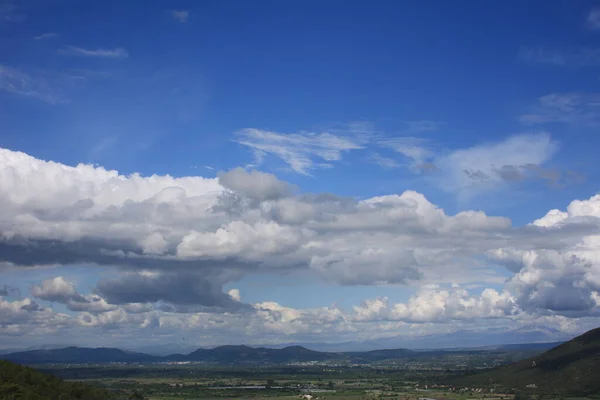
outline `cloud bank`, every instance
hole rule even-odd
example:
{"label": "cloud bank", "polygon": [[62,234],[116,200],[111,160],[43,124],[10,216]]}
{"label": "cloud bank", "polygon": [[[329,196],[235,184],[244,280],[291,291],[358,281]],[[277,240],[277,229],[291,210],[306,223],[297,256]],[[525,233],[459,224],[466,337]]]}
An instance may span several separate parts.
{"label": "cloud bank", "polygon": [[[359,200],[327,194],[304,193],[269,173],[239,169],[219,173],[217,178],[125,175],[91,165],[71,166],[40,160],[23,153],[0,149],[0,261],[5,268],[52,267],[75,264],[98,268],[118,269],[117,276],[100,280],[90,293],[81,293],[67,277],[56,276],[31,287],[31,298],[12,299],[7,289],[0,293],[0,335],[53,335],[67,328],[84,331],[113,329],[128,337],[145,331],[168,335],[180,330],[211,333],[232,332],[228,340],[258,337],[265,340],[335,335],[340,338],[377,337],[390,332],[409,332],[415,325],[431,333],[439,324],[457,329],[475,319],[485,326],[518,327],[534,323],[562,325],[564,331],[577,331],[598,315],[600,294],[600,195],[572,202],[565,211],[555,210],[523,227],[514,227],[509,219],[469,209],[450,216],[420,193],[411,191]],[[288,274],[302,272],[333,285],[407,285],[421,288],[407,302],[393,303],[385,298],[370,299],[348,310],[334,305],[308,309],[296,309],[272,302],[244,303],[241,291],[223,288],[250,274]],[[526,137],[504,145],[524,151],[511,154],[510,164],[519,165],[532,157],[540,163],[554,151],[553,142],[544,135]],[[482,173],[505,180],[494,167],[494,154],[504,153],[503,147],[483,146],[466,154]],[[64,304],[70,313],[55,312],[42,302]]]}

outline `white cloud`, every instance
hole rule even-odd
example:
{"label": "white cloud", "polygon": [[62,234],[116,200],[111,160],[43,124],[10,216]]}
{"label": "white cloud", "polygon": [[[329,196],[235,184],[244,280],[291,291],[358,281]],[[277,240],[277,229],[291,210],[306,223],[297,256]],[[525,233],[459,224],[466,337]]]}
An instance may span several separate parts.
{"label": "white cloud", "polygon": [[0,336],[6,339],[12,336],[20,338],[26,335],[44,337],[44,335],[53,334],[63,329],[69,325],[69,316],[61,313],[55,313],[50,309],[42,307],[27,297],[22,300],[9,301],[5,300],[0,297],[0,323]]}
{"label": "white cloud", "polygon": [[34,285],[31,291],[34,297],[53,302],[66,303],[72,300],[79,301],[86,301],[76,290],[72,283],[66,281],[62,276],[43,281],[41,285]]}
{"label": "white cloud", "polygon": [[566,235],[557,243],[532,246],[506,246],[490,252],[489,256],[498,263],[506,265],[517,273],[509,280],[506,286],[507,290],[514,294],[520,307],[526,310],[567,316],[594,315],[598,314],[598,290],[600,290],[600,238],[599,232],[600,222],[600,194],[585,201],[574,200],[565,211],[551,210],[542,218],[535,220],[531,225],[531,229],[538,230],[548,236],[554,235],[558,232],[582,232],[578,234]]}
{"label": "white cloud", "polygon": [[352,320],[363,322],[384,321],[402,321],[408,323],[446,323],[456,320],[473,320],[491,318],[501,318],[516,315],[520,312],[511,296],[505,293],[499,293],[493,289],[484,289],[480,295],[472,295],[465,289],[455,285],[450,288],[443,288],[436,285],[424,285],[418,293],[413,296],[405,303],[390,304],[389,298],[378,298],[364,301],[362,305],[354,307],[354,313],[349,316]]}
{"label": "white cloud", "polygon": [[[396,332],[411,324],[459,324],[476,320],[491,324],[532,323],[537,315],[562,324],[569,330],[576,329],[566,319],[589,318],[598,314],[600,281],[600,196],[572,202],[566,211],[554,210],[524,228],[512,227],[509,219],[469,210],[451,216],[414,190],[357,201],[325,194],[297,193],[273,175],[236,169],[215,178],[125,175],[88,165],[71,166],[39,160],[22,153],[1,149],[0,154],[0,261],[16,265],[77,265],[117,266],[122,270],[114,278],[100,281],[90,294],[80,294],[66,277],[56,277],[34,286],[31,293],[40,300],[64,303],[74,315],[67,316],[45,311],[49,323],[33,316],[40,305],[1,301],[14,323],[0,329],[5,335],[75,329],[118,329],[129,334],[155,329],[163,333],[202,329],[209,334],[231,332],[227,340],[249,338],[278,341],[284,337],[303,338],[321,334],[345,338]],[[223,292],[223,287],[248,273],[276,274],[299,271],[335,284],[350,285],[406,284],[426,286],[406,302],[394,304],[383,298],[367,300],[349,311],[334,306],[310,309],[295,309],[266,300],[256,304],[243,304],[238,291]],[[543,134],[518,137],[446,155],[450,173],[463,173],[462,161],[491,177],[504,162],[516,166],[545,162],[556,149],[551,139]],[[504,278],[488,265],[505,265],[512,276],[502,288],[485,288],[486,283],[501,284]],[[480,294],[465,288],[472,284],[485,285]],[[447,288],[447,282],[455,282],[461,286]]]}
{"label": "white cloud", "polygon": [[357,321],[370,321],[377,320],[381,318],[385,319],[389,318],[388,307],[388,300],[387,296],[382,298],[370,299],[365,300],[361,305],[353,307],[354,314],[353,318]]}
{"label": "white cloud", "polygon": [[[427,176],[427,182],[465,199],[487,192],[505,189],[516,182],[528,180],[541,180],[554,187],[562,187],[569,183],[581,180],[582,176],[572,171],[562,172],[544,166],[558,150],[558,144],[546,133],[525,133],[512,135],[495,142],[480,144],[465,148],[447,149],[425,137],[407,135],[439,130],[442,123],[434,121],[409,121],[403,136],[388,136],[376,131],[371,125],[362,123],[351,124],[344,129],[332,130],[321,134],[306,132],[286,134],[256,129],[245,129],[237,132],[235,141],[250,148],[254,155],[254,163],[246,167],[254,167],[264,164],[266,157],[273,156],[288,164],[293,171],[309,176],[312,169],[333,167],[332,162],[341,160],[344,153],[350,151],[371,150],[363,159],[386,169],[407,168],[413,173]],[[559,101],[564,100],[563,107],[568,107],[568,99],[547,96],[540,101],[547,108],[562,106]],[[529,115],[521,119],[542,120],[541,115]],[[372,150],[378,148],[387,154]]]}
{"label": "white cloud", "polygon": [[238,302],[241,302],[241,297],[240,290],[235,288],[228,291],[228,295],[234,300]]}
{"label": "white cloud", "polygon": [[436,164],[442,173],[439,179],[440,185],[447,190],[458,193],[462,196],[471,196],[483,190],[495,190],[500,189],[509,181],[524,179],[529,176],[530,171],[534,170],[550,160],[558,149],[558,144],[547,133],[516,135],[502,141],[473,146],[473,147],[454,151],[436,160]]}
{"label": "white cloud", "polygon": [[249,198],[261,201],[270,200],[274,200],[285,197],[290,194],[293,188],[292,186],[280,180],[274,175],[254,170],[249,172],[241,168],[236,168],[226,172],[219,172],[217,176],[220,184],[236,193]]}
{"label": "white cloud", "polygon": [[[220,174],[218,179],[159,176],[145,178],[135,174],[127,177],[112,171],[87,165],[73,167],[37,160],[22,153],[0,150],[0,215],[4,261],[29,265],[83,263],[118,265],[137,270],[169,270],[177,266],[190,271],[198,268],[217,277],[225,271],[311,269],[334,281],[349,284],[385,282],[400,283],[438,274],[435,264],[457,265],[455,271],[463,271],[469,263],[460,260],[456,247],[463,248],[465,260],[479,251],[468,239],[469,234],[490,229],[506,229],[511,224],[507,219],[490,217],[482,213],[472,212],[449,216],[418,193],[412,192],[369,199],[361,202],[329,195],[296,195],[289,185],[268,174],[235,170]],[[460,232],[465,241],[458,244],[455,232]]]}
{"label": "white cloud", "polygon": [[181,23],[186,23],[188,20],[190,13],[188,10],[172,10],[171,13],[172,17],[177,20]]}
{"label": "white cloud", "polygon": [[87,57],[110,58],[126,58],[130,55],[127,50],[123,48],[105,49],[101,48],[97,49],[87,49],[80,47],[72,46],[68,46],[59,50],[59,54],[70,55],[74,55]]}
{"label": "white cloud", "polygon": [[[274,156],[285,162],[293,170],[304,175],[308,175],[311,169],[319,168],[328,165],[327,163],[341,160],[343,152],[362,149],[362,139],[355,137],[338,135],[326,132],[320,133],[306,132],[287,134],[257,129],[249,128],[237,132],[235,142],[248,147],[255,153],[256,164],[260,165],[266,155]],[[319,164],[318,159],[322,160],[326,164]]]}
{"label": "white cloud", "polygon": [[[73,315],[55,313],[29,300],[10,302],[0,300],[0,318],[8,323],[0,327],[0,334],[5,339],[10,335],[21,335],[23,341],[28,337],[49,337],[66,333],[80,337],[98,335],[103,330],[113,330],[122,340],[128,338],[139,344],[152,336],[187,336],[200,331],[207,337],[196,338],[204,344],[245,343],[250,344],[283,343],[295,340],[341,341],[385,338],[402,335],[407,338],[477,327],[484,336],[487,329],[511,331],[545,330],[552,334],[558,331],[568,334],[578,333],[594,325],[587,317],[575,319],[556,314],[534,314],[520,308],[514,297],[507,292],[500,293],[493,289],[486,289],[476,295],[459,286],[445,287],[426,285],[406,302],[393,304],[386,298],[367,299],[361,304],[346,310],[335,306],[299,309],[288,307],[269,300],[257,303],[240,313],[216,313],[209,311],[199,311],[189,314],[181,314],[178,310],[153,305],[127,304],[120,306],[109,303],[95,295],[84,295],[89,301],[69,308],[78,313]],[[228,295],[235,301],[239,301],[239,291],[233,288]]]}
{"label": "white cloud", "polygon": [[471,296],[467,290],[457,287],[449,289],[442,289],[434,286],[424,288],[421,292],[411,298],[407,304],[399,303],[392,308],[389,318],[419,323],[432,322],[445,322],[457,319],[467,319],[496,318],[505,317],[517,313],[518,311],[511,296],[505,293],[499,293],[493,289],[486,289],[478,296]]}

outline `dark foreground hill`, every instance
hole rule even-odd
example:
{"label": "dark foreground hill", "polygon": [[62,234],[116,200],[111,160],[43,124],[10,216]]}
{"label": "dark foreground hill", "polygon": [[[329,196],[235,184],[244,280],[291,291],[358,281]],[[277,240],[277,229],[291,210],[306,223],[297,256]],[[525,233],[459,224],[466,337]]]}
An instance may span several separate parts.
{"label": "dark foreground hill", "polygon": [[586,396],[592,394],[600,394],[600,327],[575,338],[539,355],[505,366],[459,379],[452,383],[466,386],[489,387],[495,385],[522,390],[528,390],[545,393],[566,394],[576,396]]}
{"label": "dark foreground hill", "polygon": [[116,400],[117,396],[113,393],[105,390],[80,383],[65,382],[51,375],[45,374],[30,368],[6,361],[0,360],[0,398],[5,399],[52,400],[60,399],[69,400]]}

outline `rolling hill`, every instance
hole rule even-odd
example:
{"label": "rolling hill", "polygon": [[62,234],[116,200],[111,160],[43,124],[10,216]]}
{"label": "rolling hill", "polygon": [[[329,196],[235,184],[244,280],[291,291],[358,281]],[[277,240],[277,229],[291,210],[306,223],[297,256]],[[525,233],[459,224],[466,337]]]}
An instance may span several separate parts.
{"label": "rolling hill", "polygon": [[0,355],[0,358],[19,363],[28,364],[45,364],[49,363],[70,364],[130,363],[145,363],[179,361],[204,362],[224,365],[233,364],[275,364],[299,362],[341,360],[347,358],[343,353],[329,353],[310,350],[300,346],[292,346],[280,349],[264,348],[255,348],[241,345],[237,346],[229,345],[208,349],[199,349],[187,355],[179,354],[174,354],[167,356],[155,356],[143,353],[129,352],[114,348],[89,348],[69,347],[61,349],[37,350],[18,352]]}
{"label": "rolling hill", "polygon": [[159,361],[163,358],[142,353],[127,352],[116,348],[82,348],[74,346],[60,349],[35,350],[12,353],[1,355],[0,358],[11,361],[23,364],[65,363],[79,364],[92,363],[131,362],[154,362]]}
{"label": "rolling hill", "polygon": [[319,361],[326,361],[343,357],[338,354],[321,352],[310,350],[300,346],[292,346],[279,349],[265,348],[263,347],[255,348],[243,346],[222,346],[211,349],[199,349],[186,356],[185,359],[189,361],[199,361],[219,363],[270,363],[275,364],[296,362]]}
{"label": "rolling hill", "polygon": [[105,390],[80,383],[65,382],[51,375],[45,374],[30,368],[9,362],[0,360],[0,398],[40,400],[69,399],[96,400],[117,400],[117,394]]}
{"label": "rolling hill", "polygon": [[301,346],[290,346],[278,349],[262,347],[255,348],[241,345],[228,345],[209,349],[200,348],[188,354],[174,354],[166,356],[158,356],[136,352],[129,352],[114,348],[91,348],[69,347],[61,349],[51,349],[24,351],[0,355],[0,358],[19,363],[32,365],[53,363],[60,364],[141,363],[172,362],[199,362],[223,365],[285,364],[303,362],[326,362],[364,364],[369,364],[385,362],[391,360],[427,360],[435,362],[454,355],[485,356],[504,355],[509,353],[513,356],[506,361],[524,358],[542,351],[533,348],[529,350],[523,349],[506,351],[497,349],[493,350],[471,349],[453,350],[424,350],[392,349],[376,350],[361,352],[322,352],[308,349]]}
{"label": "rolling hill", "polygon": [[518,362],[481,373],[472,375],[456,380],[453,384],[484,387],[485,386],[499,385],[508,388],[514,388],[524,390],[534,390],[540,392],[584,396],[600,393],[600,381],[598,377],[598,371],[600,367],[600,328],[597,328],[536,356]]}

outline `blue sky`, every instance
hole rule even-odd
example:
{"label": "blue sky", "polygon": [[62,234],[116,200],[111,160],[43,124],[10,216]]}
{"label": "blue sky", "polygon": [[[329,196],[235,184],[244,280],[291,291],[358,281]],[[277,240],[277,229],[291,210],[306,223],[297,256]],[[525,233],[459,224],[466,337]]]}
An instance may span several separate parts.
{"label": "blue sky", "polygon": [[[5,307],[17,310],[29,300],[42,308],[52,304],[56,326],[38,328],[58,335],[65,323],[84,330],[118,329],[169,338],[169,331],[198,328],[174,323],[192,312],[205,325],[232,312],[230,297],[243,308],[230,320],[231,340],[264,340],[322,342],[373,339],[381,330],[415,336],[464,329],[464,313],[476,313],[479,329],[538,329],[559,323],[562,335],[571,335],[595,324],[598,297],[596,275],[555,261],[575,255],[599,271],[594,232],[581,227],[582,217],[593,227],[599,216],[597,150],[600,146],[600,3],[593,1],[459,2],[291,1],[122,2],[24,1],[0,3],[0,130],[2,198],[7,210],[0,220],[0,236],[12,250],[14,235],[30,241],[59,241],[65,259],[47,252],[33,260],[5,257],[0,283],[20,289],[6,294]],[[170,186],[206,196],[223,189],[246,199],[243,212],[230,210],[220,223],[191,214],[187,235],[176,213],[192,210],[177,195],[167,198],[173,220],[160,219],[141,205]],[[340,225],[325,227],[322,221],[284,223],[287,207],[301,214],[302,207],[315,207]],[[104,169],[119,171],[127,196],[117,200],[100,196]],[[338,337],[328,336],[301,325],[322,317],[322,308],[337,318]],[[385,225],[360,228],[366,203],[392,210]],[[106,251],[135,251],[132,242],[160,261],[109,261]],[[448,236],[436,256],[409,247],[431,232]],[[16,345],[41,342],[41,334],[19,339],[10,335],[25,329],[27,323],[11,323],[6,313],[6,341]],[[79,200],[108,206],[83,217],[56,209]],[[565,307],[551,303],[547,282],[557,290],[589,285],[588,291],[564,298]],[[116,210],[149,223],[126,232],[108,213]],[[537,223],[536,229],[548,229],[551,221],[558,233],[530,232],[530,224],[556,209],[566,212],[566,218]],[[275,233],[281,240],[255,254],[247,240],[250,231],[267,244],[266,232]],[[203,282],[202,294],[193,289],[189,299],[171,296],[178,286],[196,278]],[[466,231],[487,244],[450,244],[452,236]],[[118,280],[140,285],[139,300],[119,292]],[[201,238],[223,253],[181,247]],[[272,198],[258,189],[279,191],[284,182],[290,185],[283,197]],[[92,247],[96,255],[70,252],[73,243]],[[383,244],[341,246],[344,240],[369,242],[380,236]],[[439,305],[418,305],[433,292],[441,296]],[[107,304],[102,310],[79,305],[99,302],[84,296],[96,296]],[[409,236],[384,236],[407,226],[415,228]],[[486,289],[496,291],[494,306],[484,306]],[[219,344],[216,331],[196,343]],[[146,313],[131,313],[127,306],[146,303]],[[257,330],[241,335],[247,317]],[[240,222],[255,229],[233,235]],[[470,224],[445,222],[434,230],[431,218]],[[182,263],[181,268],[165,263],[169,255]],[[411,192],[400,200],[377,197]],[[370,311],[369,328],[365,327],[363,308]],[[88,165],[73,172],[64,166]],[[239,289],[241,299],[226,292]],[[527,242],[521,249],[512,240]],[[178,310],[166,312],[163,303]],[[207,197],[207,204],[223,204]],[[406,204],[420,204],[416,212]],[[201,273],[193,268],[209,264]]]}

